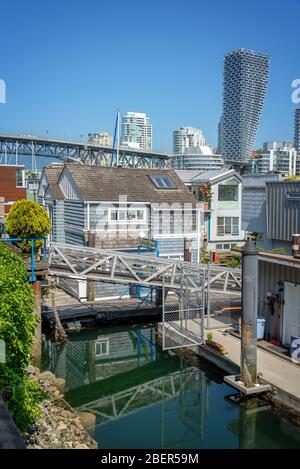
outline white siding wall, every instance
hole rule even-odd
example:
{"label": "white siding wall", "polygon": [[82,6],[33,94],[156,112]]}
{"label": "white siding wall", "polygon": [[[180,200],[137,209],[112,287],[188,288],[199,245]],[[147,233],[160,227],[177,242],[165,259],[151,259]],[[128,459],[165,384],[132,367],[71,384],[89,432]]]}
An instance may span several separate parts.
{"label": "white siding wall", "polygon": [[[210,242],[220,243],[224,243],[228,242],[232,243],[239,242],[243,241],[245,234],[241,227],[241,205],[242,187],[241,182],[238,187],[238,200],[235,206],[229,202],[227,209],[224,202],[220,203],[218,200],[218,188],[219,184],[212,185],[211,213],[210,230]],[[223,236],[218,236],[217,231],[217,217],[239,217],[239,235],[234,235],[226,234]]]}

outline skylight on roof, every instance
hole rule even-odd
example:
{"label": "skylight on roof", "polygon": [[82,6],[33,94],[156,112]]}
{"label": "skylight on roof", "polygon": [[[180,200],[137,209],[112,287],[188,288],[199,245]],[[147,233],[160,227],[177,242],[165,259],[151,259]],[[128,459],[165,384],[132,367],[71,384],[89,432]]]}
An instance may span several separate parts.
{"label": "skylight on roof", "polygon": [[157,175],[155,176],[150,176],[151,179],[153,183],[157,188],[162,189],[176,189],[177,187],[176,185],[170,176],[166,175]]}

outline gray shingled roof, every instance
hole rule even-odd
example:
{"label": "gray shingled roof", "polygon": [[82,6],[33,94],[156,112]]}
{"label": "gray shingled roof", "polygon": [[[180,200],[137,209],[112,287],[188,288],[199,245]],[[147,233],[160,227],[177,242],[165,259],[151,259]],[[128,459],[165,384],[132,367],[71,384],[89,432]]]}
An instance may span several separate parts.
{"label": "gray shingled roof", "polygon": [[58,184],[53,183],[49,183],[48,186],[48,187],[52,194],[55,200],[56,199],[63,199],[65,198],[63,193],[61,189]]}
{"label": "gray shingled roof", "polygon": [[44,172],[46,175],[49,183],[54,183],[56,184],[64,166],[63,164],[52,164],[48,166],[47,165],[44,169]]}
{"label": "gray shingled roof", "polygon": [[230,176],[235,176],[241,180],[241,177],[235,170],[224,167],[223,168],[215,170],[204,171],[204,172],[195,177],[194,176],[193,182],[203,182],[201,183],[213,181],[214,183],[219,182],[223,180],[223,178],[226,178]]}
{"label": "gray shingled roof", "polygon": [[175,170],[177,174],[183,183],[187,184],[191,183],[194,178],[204,172],[205,171],[197,170]]}
{"label": "gray shingled roof", "polygon": [[64,199],[64,196],[60,188],[57,183],[59,177],[65,165],[61,164],[51,164],[51,165],[44,167],[43,171],[47,177],[48,185],[49,188],[55,199]]}
{"label": "gray shingled roof", "polygon": [[[196,202],[195,198],[180,179],[174,170],[170,169],[147,169],[116,167],[105,167],[85,165],[70,164],[66,164],[65,167],[70,173],[83,200],[88,201],[117,201],[121,195],[127,195],[128,202],[140,202],[161,203],[165,202],[170,204],[177,203],[183,204]],[[157,189],[149,177],[156,175],[169,175],[176,185],[176,189]]]}

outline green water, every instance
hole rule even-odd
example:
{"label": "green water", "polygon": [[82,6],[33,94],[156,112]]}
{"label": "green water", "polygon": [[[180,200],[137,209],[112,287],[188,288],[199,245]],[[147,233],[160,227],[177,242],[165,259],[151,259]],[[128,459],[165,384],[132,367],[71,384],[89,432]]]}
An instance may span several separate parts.
{"label": "green water", "polygon": [[235,392],[222,382],[223,377],[213,368],[201,366],[197,367],[179,358],[171,352],[165,352],[156,344],[155,325],[139,326],[133,327],[112,327],[95,330],[85,333],[73,333],[69,335],[69,342],[63,345],[54,344],[50,338],[45,338],[43,345],[43,369],[49,369],[66,381],[65,399],[79,411],[89,412],[91,424],[90,432],[101,448],[147,448],[163,449],[208,448],[300,448],[300,429],[264,405],[258,409],[247,409],[233,403],[229,397]]}

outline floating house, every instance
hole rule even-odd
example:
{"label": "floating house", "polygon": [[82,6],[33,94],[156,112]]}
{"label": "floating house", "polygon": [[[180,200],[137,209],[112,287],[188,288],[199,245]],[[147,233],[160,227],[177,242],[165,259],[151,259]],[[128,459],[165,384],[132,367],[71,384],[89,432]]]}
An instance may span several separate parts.
{"label": "floating house", "polygon": [[[155,254],[161,257],[184,260],[184,239],[191,240],[191,253],[192,261],[197,262],[200,256],[203,213],[202,207],[178,176],[173,169],[142,169],[119,167],[107,167],[73,164],[54,164],[44,168],[42,175],[38,194],[39,202],[45,206],[51,219],[52,225],[50,240],[54,242],[88,246],[98,248],[137,252],[142,240],[149,239],[156,243]],[[104,297],[118,296],[121,286],[114,285]]]}

